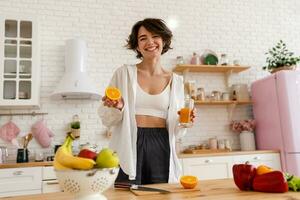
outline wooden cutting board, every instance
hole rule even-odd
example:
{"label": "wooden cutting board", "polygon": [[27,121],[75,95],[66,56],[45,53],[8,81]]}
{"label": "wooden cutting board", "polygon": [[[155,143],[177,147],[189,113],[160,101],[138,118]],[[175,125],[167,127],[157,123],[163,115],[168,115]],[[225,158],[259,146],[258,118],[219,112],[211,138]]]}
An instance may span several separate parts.
{"label": "wooden cutting board", "polygon": [[[179,184],[152,184],[151,186],[145,185],[143,186],[154,188],[160,189],[164,189],[170,191],[172,193],[188,192],[193,191],[200,191],[199,182],[198,184],[195,188],[191,189],[185,189]],[[138,190],[131,190],[132,193],[138,196],[141,196],[150,195],[161,194],[158,192],[144,191]]]}

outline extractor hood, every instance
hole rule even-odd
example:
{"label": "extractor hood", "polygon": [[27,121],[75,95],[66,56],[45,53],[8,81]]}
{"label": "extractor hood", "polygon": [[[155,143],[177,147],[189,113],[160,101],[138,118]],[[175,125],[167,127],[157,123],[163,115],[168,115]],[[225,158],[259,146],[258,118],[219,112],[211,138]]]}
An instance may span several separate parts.
{"label": "extractor hood", "polygon": [[51,95],[52,98],[57,99],[100,99],[100,95],[91,81],[86,72],[86,63],[87,49],[85,41],[80,39],[71,39],[66,41],[65,52],[65,71],[63,76],[56,89]]}

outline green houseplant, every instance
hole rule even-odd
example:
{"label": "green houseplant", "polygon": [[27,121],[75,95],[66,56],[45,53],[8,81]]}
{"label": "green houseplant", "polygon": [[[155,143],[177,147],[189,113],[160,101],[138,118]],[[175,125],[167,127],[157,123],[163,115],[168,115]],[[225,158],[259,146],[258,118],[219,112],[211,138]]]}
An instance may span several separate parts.
{"label": "green houseplant", "polygon": [[272,48],[270,50],[264,54],[268,55],[268,57],[266,59],[267,66],[265,66],[264,65],[263,70],[267,70],[272,73],[276,73],[274,72],[281,70],[288,69],[290,70],[295,68],[297,63],[300,61],[300,57],[294,56],[294,53],[289,51],[287,48],[285,43],[281,40]]}
{"label": "green houseplant", "polygon": [[70,123],[71,131],[71,132],[75,138],[79,138],[80,136],[80,121],[74,121]]}

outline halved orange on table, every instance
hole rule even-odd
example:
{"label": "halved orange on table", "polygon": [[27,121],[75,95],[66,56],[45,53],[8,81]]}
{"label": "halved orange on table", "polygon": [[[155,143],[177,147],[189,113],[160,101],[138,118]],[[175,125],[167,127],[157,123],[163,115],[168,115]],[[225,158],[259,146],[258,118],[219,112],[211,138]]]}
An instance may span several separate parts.
{"label": "halved orange on table", "polygon": [[105,95],[110,99],[113,100],[117,100],[121,98],[121,92],[118,88],[114,87],[107,87],[105,91]]}
{"label": "halved orange on table", "polygon": [[183,176],[180,178],[180,182],[182,186],[186,189],[191,189],[195,188],[198,182],[198,178],[195,176],[185,175],[187,176]]}

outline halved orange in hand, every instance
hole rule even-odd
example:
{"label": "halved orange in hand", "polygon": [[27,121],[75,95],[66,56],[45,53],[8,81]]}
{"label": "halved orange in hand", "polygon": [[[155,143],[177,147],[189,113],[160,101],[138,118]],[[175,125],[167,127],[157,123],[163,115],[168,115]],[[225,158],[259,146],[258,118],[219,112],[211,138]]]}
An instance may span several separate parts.
{"label": "halved orange in hand", "polygon": [[117,100],[121,98],[121,93],[119,89],[115,87],[107,87],[105,91],[105,95],[110,99],[113,100]]}
{"label": "halved orange in hand", "polygon": [[194,176],[192,176],[186,175],[188,176],[183,176],[180,178],[180,182],[182,186],[186,189],[192,189],[196,187],[194,186],[196,186],[198,182],[198,178]]}

